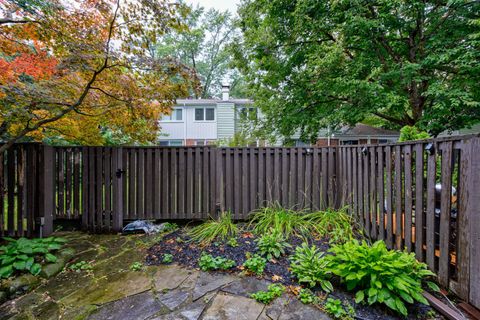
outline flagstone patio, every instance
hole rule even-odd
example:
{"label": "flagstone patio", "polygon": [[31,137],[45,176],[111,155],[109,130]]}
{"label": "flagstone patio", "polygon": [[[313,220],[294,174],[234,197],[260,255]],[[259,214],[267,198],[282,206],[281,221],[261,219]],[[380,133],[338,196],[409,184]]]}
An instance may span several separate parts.
{"label": "flagstone patio", "polygon": [[294,297],[286,294],[266,306],[250,298],[250,294],[259,290],[265,290],[270,282],[252,277],[241,277],[223,273],[210,273],[186,269],[177,265],[147,266],[138,271],[131,270],[130,266],[135,262],[143,262],[146,248],[155,241],[155,237],[140,235],[127,236],[109,235],[89,235],[81,233],[69,234],[70,241],[68,246],[77,250],[72,262],[87,261],[93,266],[90,271],[77,272],[66,270],[44,282],[31,292],[6,302],[0,306],[0,319],[126,319],[209,319],[330,319],[317,308],[303,304]]}

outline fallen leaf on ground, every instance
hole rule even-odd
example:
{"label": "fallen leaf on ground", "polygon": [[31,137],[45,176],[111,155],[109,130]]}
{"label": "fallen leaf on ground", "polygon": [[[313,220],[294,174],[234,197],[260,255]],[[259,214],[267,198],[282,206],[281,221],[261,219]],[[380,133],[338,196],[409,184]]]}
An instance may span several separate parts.
{"label": "fallen leaf on ground", "polygon": [[283,279],[284,278],[278,275],[273,275],[272,277],[272,281],[277,282],[275,281],[279,281]]}

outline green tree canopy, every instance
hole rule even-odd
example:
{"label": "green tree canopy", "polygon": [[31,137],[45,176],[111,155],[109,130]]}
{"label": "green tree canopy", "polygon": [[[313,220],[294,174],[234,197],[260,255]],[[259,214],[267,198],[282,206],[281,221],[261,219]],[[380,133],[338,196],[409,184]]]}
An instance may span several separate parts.
{"label": "green tree canopy", "polygon": [[468,126],[480,120],[480,26],[479,22],[480,2],[464,0],[436,1],[404,0],[374,0],[370,1],[350,0],[244,0],[240,6],[238,23],[243,35],[234,42],[235,65],[241,69],[255,95],[256,104],[262,109],[266,124],[278,133],[288,137],[298,130],[304,140],[314,138],[319,129],[328,125],[351,124],[374,118],[381,119],[391,127],[415,126],[434,135],[446,130],[452,130]]}
{"label": "green tree canopy", "polygon": [[232,21],[231,15],[228,11],[224,12],[213,9],[205,10],[205,8],[200,6],[190,6],[190,12],[184,19],[183,23],[189,27],[186,29],[178,30],[159,39],[158,43],[154,44],[152,48],[157,56],[162,57],[176,57],[183,63],[195,69],[202,83],[202,90],[200,94],[201,98],[207,98],[220,95],[222,82],[231,72],[229,66],[230,60],[230,54],[227,49],[228,44],[234,36],[236,30]]}

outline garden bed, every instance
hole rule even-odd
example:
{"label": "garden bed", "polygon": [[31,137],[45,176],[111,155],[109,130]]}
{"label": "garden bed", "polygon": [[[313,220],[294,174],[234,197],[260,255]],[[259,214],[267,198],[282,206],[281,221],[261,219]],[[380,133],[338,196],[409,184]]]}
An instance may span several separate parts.
{"label": "garden bed", "polygon": [[[236,266],[224,271],[213,271],[218,272],[234,273],[261,278],[287,286],[287,291],[293,292],[299,288],[297,280],[290,271],[290,262],[289,257],[295,252],[295,248],[301,245],[304,239],[293,235],[288,241],[291,247],[285,249],[285,254],[279,257],[268,260],[261,275],[257,275],[247,272],[242,265],[245,261],[247,253],[254,254],[258,252],[256,241],[257,237],[251,231],[240,231],[233,241],[215,241],[209,244],[202,246],[191,240],[185,227],[166,235],[156,244],[149,249],[146,258],[147,265],[162,265],[164,255],[172,255],[173,262],[186,267],[199,269],[199,260],[203,254],[209,254],[215,257],[220,256],[234,261]],[[355,319],[401,319],[402,317],[380,304],[369,305],[355,303],[355,295],[347,291],[339,281],[333,278],[334,291],[328,295],[329,298],[339,299],[343,301],[344,305],[350,305],[355,309]],[[431,319],[440,318],[430,307],[419,303],[408,305],[408,319]],[[329,239],[325,238],[317,239],[312,238],[307,240],[310,245],[314,244],[320,251],[325,252],[330,248]],[[323,300],[327,298],[327,294],[318,287],[313,287],[312,292]]]}

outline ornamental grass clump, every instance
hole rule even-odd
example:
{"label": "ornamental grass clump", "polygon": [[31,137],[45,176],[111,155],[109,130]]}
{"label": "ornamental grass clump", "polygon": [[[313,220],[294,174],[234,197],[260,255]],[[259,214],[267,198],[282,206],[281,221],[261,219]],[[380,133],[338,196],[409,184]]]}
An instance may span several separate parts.
{"label": "ornamental grass clump", "polygon": [[353,239],[354,235],[353,228],[354,230],[355,223],[352,217],[343,209],[337,211],[329,208],[329,209],[306,214],[303,218],[310,223],[309,224],[313,225],[318,236],[325,237],[329,237],[331,243],[342,243]]}
{"label": "ornamental grass clump", "polygon": [[300,236],[309,236],[315,229],[314,224],[304,218],[305,214],[301,211],[296,211],[284,208],[279,205],[272,205],[257,210],[252,213],[252,217],[249,226],[253,226],[253,232],[259,235],[267,233],[272,229],[274,229],[278,231],[287,239],[293,235]]}
{"label": "ornamental grass clump", "polygon": [[225,240],[234,237],[237,233],[238,230],[236,225],[233,222],[232,217],[230,212],[222,212],[218,219],[211,219],[197,226],[192,228],[188,233],[192,241],[194,241],[203,245],[207,245],[211,243],[216,239],[221,240]]}
{"label": "ornamental grass clump", "polygon": [[[332,246],[330,250],[333,255],[326,256],[331,272],[339,277],[346,284],[347,290],[356,292],[356,303],[366,302],[370,305],[376,303],[383,303],[393,310],[405,316],[407,315],[407,309],[405,303],[411,304],[417,301],[424,304],[429,304],[423,296],[422,280],[435,274],[428,270],[426,264],[417,261],[413,253],[402,252],[388,249],[383,241],[377,241],[370,247],[364,240],[361,244],[355,240],[349,242]],[[432,282],[428,286],[435,287]]]}

